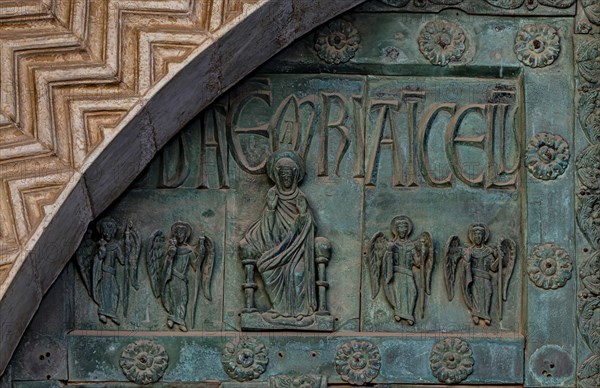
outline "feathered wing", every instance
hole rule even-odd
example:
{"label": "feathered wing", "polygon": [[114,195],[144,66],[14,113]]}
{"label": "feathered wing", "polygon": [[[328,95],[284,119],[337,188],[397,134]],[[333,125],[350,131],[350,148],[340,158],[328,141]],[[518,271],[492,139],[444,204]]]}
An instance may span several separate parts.
{"label": "feathered wing", "polygon": [[427,232],[422,232],[416,245],[416,249],[419,256],[420,263],[420,270],[423,274],[423,287],[426,294],[431,295],[431,277],[433,269],[434,263],[434,250],[433,241],[431,233]]}
{"label": "feathered wing", "polygon": [[513,273],[516,259],[516,243],[511,239],[505,238],[500,241],[498,248],[499,256],[500,254],[499,268],[498,270],[501,275],[501,284],[500,284],[502,295],[502,300],[507,301],[507,296],[508,286]]}
{"label": "feathered wing", "polygon": [[393,259],[392,252],[390,248],[392,243],[391,242],[387,244],[387,248],[382,260],[381,267],[382,272],[381,277],[383,281],[382,287],[387,300],[395,310],[398,306],[399,300],[397,300],[394,290],[394,278]]}
{"label": "feathered wing", "polygon": [[433,239],[429,232],[423,232],[415,242],[419,271],[419,276],[418,309],[419,317],[424,319],[425,303],[425,294],[431,295],[431,275],[433,267],[434,255]]}
{"label": "feathered wing", "polygon": [[90,297],[94,298],[94,292],[92,288],[92,274],[94,261],[94,257],[96,253],[96,243],[90,236],[88,232],[82,241],[76,252],[76,262],[78,271],[85,287]]}
{"label": "feathered wing", "polygon": [[125,317],[127,317],[129,305],[129,297],[130,287],[133,286],[137,291],[138,287],[137,280],[137,275],[140,247],[139,235],[133,226],[133,222],[129,220],[125,228],[122,242],[124,257],[123,255],[125,269],[123,281],[122,300],[123,298],[123,313]]}
{"label": "feathered wing", "polygon": [[92,292],[92,297],[94,301],[98,304],[100,299],[99,291],[100,282],[102,278],[102,259],[100,258],[98,250],[101,249],[99,248],[107,243],[102,239],[96,244],[96,252],[94,253],[92,266],[92,282],[91,286]]}
{"label": "feathered wing", "polygon": [[383,259],[387,251],[389,242],[382,232],[377,232],[371,239],[368,244],[366,257],[370,275],[372,295],[373,300],[378,294],[380,289],[380,285]]}
{"label": "feathered wing", "polygon": [[215,257],[215,251],[214,242],[207,236],[203,236],[199,238],[198,245],[196,246],[195,259],[190,262],[195,272],[194,284],[194,288],[192,296],[191,317],[191,327],[195,328],[195,321],[200,283],[202,284],[203,292],[204,297],[208,300],[212,300],[211,289],[211,283]]}
{"label": "feathered wing", "polygon": [[446,243],[444,253],[444,277],[448,300],[452,301],[454,294],[454,287],[456,276],[457,265],[463,254],[463,249],[461,246],[460,240],[458,236],[451,236]]}
{"label": "feathered wing", "polygon": [[212,300],[211,289],[211,283],[215,258],[215,251],[214,242],[207,236],[205,236],[204,241],[204,253],[205,257],[201,266],[202,276],[203,292],[206,299],[210,301]]}
{"label": "feathered wing", "polygon": [[155,297],[159,298],[161,294],[163,282],[162,276],[163,276],[162,270],[163,272],[164,259],[166,251],[165,242],[165,236],[161,230],[155,230],[148,239],[148,243],[146,253],[146,264],[152,290]]}
{"label": "feathered wing", "polygon": [[125,250],[126,260],[128,260],[128,275],[130,280],[130,284],[137,290],[139,289],[138,275],[139,261],[141,249],[141,239],[138,231],[134,228],[132,223],[130,222],[127,227],[125,242]]}

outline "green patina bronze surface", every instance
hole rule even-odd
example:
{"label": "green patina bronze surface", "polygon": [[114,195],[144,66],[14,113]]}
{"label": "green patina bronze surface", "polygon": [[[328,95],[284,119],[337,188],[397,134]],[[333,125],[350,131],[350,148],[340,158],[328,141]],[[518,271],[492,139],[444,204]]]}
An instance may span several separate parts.
{"label": "green patina bronze surface", "polygon": [[[60,289],[44,302],[68,301],[51,313],[68,326],[52,325],[52,330],[71,333],[54,344],[63,360],[49,378],[77,383],[176,384],[211,382],[225,386],[322,387],[331,384],[457,384],[566,387],[591,387],[600,381],[597,331],[599,298],[598,247],[599,92],[597,2],[591,1],[371,1],[308,34],[275,57],[196,117],[167,145],[132,186],[91,226],[70,268],[61,276]],[[22,346],[14,359],[17,381],[41,380],[39,373],[23,365],[31,351]]]}

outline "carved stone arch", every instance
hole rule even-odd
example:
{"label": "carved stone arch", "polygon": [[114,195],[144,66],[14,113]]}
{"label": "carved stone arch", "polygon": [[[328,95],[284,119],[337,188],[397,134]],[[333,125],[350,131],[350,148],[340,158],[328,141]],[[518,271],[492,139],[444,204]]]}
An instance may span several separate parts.
{"label": "carved stone arch", "polygon": [[26,0],[0,4],[0,44],[2,63],[0,74],[0,339],[0,376],[43,296],[74,252],[89,222],[102,212],[125,189],[165,143],[187,122],[222,93],[299,36],[365,0],[226,0],[145,2],[76,0]]}

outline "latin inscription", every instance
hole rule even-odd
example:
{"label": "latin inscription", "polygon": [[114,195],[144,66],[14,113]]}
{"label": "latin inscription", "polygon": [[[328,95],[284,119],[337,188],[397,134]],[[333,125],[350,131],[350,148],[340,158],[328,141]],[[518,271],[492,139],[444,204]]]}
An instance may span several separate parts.
{"label": "latin inscription", "polygon": [[[228,102],[214,105],[202,114],[193,125],[201,130],[184,132],[164,149],[158,170],[158,188],[194,187],[200,189],[229,187],[228,153],[236,167],[249,174],[264,174],[267,157],[277,150],[290,149],[306,159],[314,159],[313,166],[318,177],[350,175],[354,178],[362,178],[367,186],[374,187],[383,183],[397,189],[423,186],[446,189],[460,183],[473,188],[515,190],[519,184],[520,100],[515,82],[499,83],[494,80],[484,80],[482,85],[454,80],[448,85],[451,92],[446,92],[443,78],[437,86],[390,76],[390,84],[397,88],[378,91],[381,80],[373,86],[360,78],[347,76],[349,82],[368,84],[360,89],[321,90],[314,86],[301,85],[294,89],[290,80],[282,81],[283,75],[270,78],[254,78],[230,94]],[[381,170],[391,171],[390,181],[382,181]],[[344,75],[335,79],[343,86]]]}

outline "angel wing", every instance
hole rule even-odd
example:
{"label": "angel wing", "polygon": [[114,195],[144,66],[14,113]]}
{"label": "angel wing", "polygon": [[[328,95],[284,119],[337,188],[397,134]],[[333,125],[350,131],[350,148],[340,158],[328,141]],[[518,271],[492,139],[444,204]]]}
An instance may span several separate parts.
{"label": "angel wing", "polygon": [[514,269],[516,258],[516,243],[511,239],[505,238],[500,240],[498,247],[498,251],[500,256],[499,269],[499,289],[501,290],[502,300],[507,301],[507,292],[509,283]]}
{"label": "angel wing", "polygon": [[212,300],[211,292],[210,288],[215,258],[214,242],[207,236],[201,236],[199,240],[197,248],[197,262],[192,261],[192,265],[196,273],[192,307],[192,318],[191,327],[194,328],[195,322],[197,303],[200,285],[202,283],[204,297],[208,300]]}
{"label": "angel wing", "polygon": [[460,240],[458,236],[451,236],[448,240],[445,246],[444,257],[444,276],[448,300],[452,301],[454,294],[454,286],[455,282],[457,265],[463,254],[463,249],[461,246]]}
{"label": "angel wing", "polygon": [[433,268],[434,262],[434,250],[433,241],[431,233],[427,232],[422,232],[416,244],[416,249],[419,256],[423,283],[424,292],[431,296],[431,276]]}
{"label": "angel wing", "polygon": [[421,319],[424,318],[425,302],[425,294],[431,295],[431,276],[433,265],[433,255],[434,251],[432,235],[428,232],[423,232],[415,243],[415,247],[417,252],[419,263],[419,290],[418,299],[419,315]]}
{"label": "angel wing", "polygon": [[502,238],[498,244],[499,264],[497,279],[498,283],[498,316],[499,320],[502,320],[503,314],[503,301],[507,301],[507,291],[509,282],[513,272],[516,259],[516,244],[513,240]]}
{"label": "angel wing", "polygon": [[146,264],[150,280],[152,290],[155,297],[159,298],[161,294],[163,282],[163,272],[164,258],[166,253],[165,236],[161,230],[155,230],[148,239],[148,242],[146,254]]}
{"label": "angel wing", "polygon": [[97,294],[100,292],[99,288],[102,277],[102,260],[100,257],[100,252],[104,249],[106,242],[104,239],[100,239],[96,245],[96,249],[95,253],[93,257],[92,278],[92,282],[91,286],[92,292],[92,297],[95,302],[99,305],[100,295]]}
{"label": "angel wing", "polygon": [[124,263],[125,269],[123,283],[124,281],[123,290],[123,313],[126,318],[128,312],[130,286],[133,286],[137,291],[138,287],[137,278],[138,260],[141,247],[140,244],[139,235],[133,226],[133,222],[129,220],[125,228],[122,242],[124,255]]}
{"label": "angel wing", "polygon": [[88,229],[80,245],[77,250],[75,255],[78,272],[89,295],[93,298],[92,279],[92,274],[94,261],[94,257],[96,253],[96,242],[91,237],[91,229]]}
{"label": "angel wing", "polygon": [[210,287],[212,278],[214,264],[215,258],[215,250],[214,243],[210,237],[204,235],[203,244],[204,242],[203,253],[203,258],[201,255],[200,260],[202,260],[200,269],[202,274],[202,279],[203,293],[206,299],[210,301],[212,300],[211,289]]}
{"label": "angel wing", "polygon": [[380,288],[380,283],[382,267],[382,262],[388,248],[388,240],[382,232],[377,232],[370,240],[367,248],[368,248],[366,257],[370,275],[372,294],[373,299],[378,295]]}
{"label": "angel wing", "polygon": [[130,280],[130,284],[137,290],[139,289],[138,276],[139,259],[141,250],[141,240],[138,231],[133,227],[133,223],[129,221],[125,231],[124,246],[125,257],[128,267],[128,272],[126,275]]}

